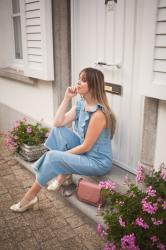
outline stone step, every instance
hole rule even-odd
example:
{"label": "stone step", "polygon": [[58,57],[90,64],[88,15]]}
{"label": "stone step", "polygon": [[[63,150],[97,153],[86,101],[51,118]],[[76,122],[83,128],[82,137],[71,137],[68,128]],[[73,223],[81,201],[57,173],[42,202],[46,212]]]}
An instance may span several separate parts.
{"label": "stone step", "polygon": [[[118,167],[118,166],[113,165],[113,166],[109,174],[101,177],[90,177],[77,175],[73,175],[73,180],[75,184],[77,184],[79,179],[82,178],[84,178],[88,180],[94,181],[97,183],[102,180],[106,180],[110,179],[116,183],[117,189],[118,190],[122,192],[125,192],[123,191],[127,190],[127,186],[123,184],[125,175],[128,174],[131,181],[134,182],[135,176],[127,171]],[[94,222],[102,224],[104,227],[104,222],[100,213],[97,209],[96,207],[95,207],[79,201],[75,195],[70,196],[72,197],[65,197],[72,205],[79,209],[82,213],[86,214],[89,218],[93,220]],[[36,174],[35,173],[32,167],[33,163],[28,162],[24,160],[18,155],[16,155],[15,158],[19,163],[34,174]]]}

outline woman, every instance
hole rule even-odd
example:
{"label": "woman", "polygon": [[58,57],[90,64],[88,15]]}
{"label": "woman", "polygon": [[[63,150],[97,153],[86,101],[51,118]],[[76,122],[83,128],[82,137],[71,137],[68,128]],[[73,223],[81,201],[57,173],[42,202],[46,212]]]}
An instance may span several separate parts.
{"label": "woman", "polygon": [[[68,87],[65,93],[63,101],[57,111],[54,122],[55,129],[53,128],[45,144],[50,151],[47,152],[33,165],[36,172],[36,180],[32,186],[24,196],[20,202],[10,207],[10,209],[16,212],[23,212],[36,203],[37,203],[37,195],[41,188],[47,184],[47,182],[57,176],[56,182],[61,185],[69,174],[77,174],[91,176],[104,175],[111,170],[112,162],[112,156],[111,139],[114,133],[115,127],[115,118],[109,106],[104,88],[104,76],[102,72],[93,68],[84,68],[79,75],[79,80],[76,87]],[[79,93],[82,99],[66,113],[70,100]],[[74,132],[73,132],[64,126],[74,121]]]}

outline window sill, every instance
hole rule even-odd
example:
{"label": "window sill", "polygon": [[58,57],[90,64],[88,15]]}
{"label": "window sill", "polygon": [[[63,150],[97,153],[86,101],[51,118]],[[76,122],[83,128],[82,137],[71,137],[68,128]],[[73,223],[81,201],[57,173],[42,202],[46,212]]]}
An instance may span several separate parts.
{"label": "window sill", "polygon": [[24,72],[22,71],[16,71],[15,69],[9,68],[0,68],[0,77],[2,77],[10,79],[24,83],[33,85],[37,83],[38,81],[39,80],[30,77],[24,76]]}

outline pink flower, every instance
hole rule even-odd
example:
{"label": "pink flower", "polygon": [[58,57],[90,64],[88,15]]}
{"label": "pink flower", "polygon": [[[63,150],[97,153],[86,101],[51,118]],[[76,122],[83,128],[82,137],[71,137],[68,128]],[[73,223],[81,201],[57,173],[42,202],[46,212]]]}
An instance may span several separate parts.
{"label": "pink flower", "polygon": [[143,219],[141,218],[137,218],[135,222],[136,224],[137,225],[145,229],[148,229],[149,227],[149,225],[145,223]]}
{"label": "pink flower", "polygon": [[6,148],[10,150],[14,149],[16,145],[15,144],[13,140],[13,138],[8,135],[7,134],[4,140],[4,144]]}
{"label": "pink flower", "polygon": [[152,186],[148,186],[150,187],[147,187],[146,192],[149,196],[154,197],[156,196],[156,190],[153,189]]}
{"label": "pink flower", "polygon": [[160,197],[158,197],[157,202],[160,203],[164,200]]}
{"label": "pink flower", "polygon": [[103,250],[116,250],[116,246],[112,243],[113,244],[106,243],[104,246]]}
{"label": "pink flower", "polygon": [[23,119],[24,122],[27,122],[27,118],[25,116]]}
{"label": "pink flower", "polygon": [[119,224],[123,227],[125,227],[125,222],[121,219],[123,218],[119,217]]}
{"label": "pink flower", "polygon": [[121,248],[127,250],[140,250],[140,249],[137,245],[136,247],[135,243],[136,238],[133,232],[132,234],[123,236],[121,239]]}
{"label": "pink flower", "polygon": [[129,184],[130,180],[128,174],[126,174],[124,178],[124,184],[130,185]]}
{"label": "pink flower", "polygon": [[20,122],[18,121],[16,121],[12,129],[13,130],[15,130],[20,126]]}
{"label": "pink flower", "polygon": [[143,211],[148,213],[151,214],[155,214],[157,210],[158,209],[156,204],[152,204],[152,202],[148,202],[146,199],[146,198],[142,200],[142,209]]}
{"label": "pink flower", "polygon": [[97,232],[100,236],[101,231],[102,233],[103,228],[101,224],[98,224],[97,227]]}
{"label": "pink flower", "polygon": [[100,181],[99,184],[100,188],[105,189],[107,189],[111,191],[115,190],[116,185],[115,184],[113,181],[109,180],[107,181]]}
{"label": "pink flower", "polygon": [[98,224],[97,227],[97,232],[101,237],[103,240],[106,240],[107,233],[104,229],[101,224]]}
{"label": "pink flower", "polygon": [[164,201],[162,205],[163,209],[166,209],[166,201]]}
{"label": "pink flower", "polygon": [[160,243],[156,246],[161,250],[165,250],[165,246],[162,244]]}
{"label": "pink flower", "polygon": [[159,225],[163,224],[163,220],[162,219],[160,220],[156,220],[156,218],[151,218],[152,221],[154,225],[158,226]]}
{"label": "pink flower", "polygon": [[136,182],[139,183],[141,183],[144,179],[144,171],[143,167],[139,164],[137,168],[136,178]]}
{"label": "pink flower", "polygon": [[27,133],[31,133],[32,132],[32,128],[31,127],[27,127],[26,131]]}
{"label": "pink flower", "polygon": [[161,176],[165,182],[166,180],[166,168],[163,168],[161,172]]}
{"label": "pink flower", "polygon": [[150,240],[154,243],[158,241],[158,238],[154,235],[150,237]]}

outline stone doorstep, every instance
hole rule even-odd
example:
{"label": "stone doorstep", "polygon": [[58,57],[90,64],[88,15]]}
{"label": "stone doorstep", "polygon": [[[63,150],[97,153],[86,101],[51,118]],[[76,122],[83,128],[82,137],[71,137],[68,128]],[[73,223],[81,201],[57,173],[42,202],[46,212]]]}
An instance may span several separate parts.
{"label": "stone doorstep", "polygon": [[[85,176],[85,178],[92,181],[98,182],[101,180],[106,180],[110,179],[115,182],[117,186],[117,190],[122,191],[120,192],[125,192],[127,189],[126,185],[123,184],[125,175],[128,174],[131,181],[134,182],[135,176],[127,171],[117,166],[113,165],[111,172],[108,175],[100,177],[89,177]],[[70,197],[65,197],[69,202],[87,216],[95,222],[98,223],[102,224],[104,227],[104,222],[101,215],[97,212],[97,208],[95,207],[79,201],[74,194]],[[32,163],[25,161],[20,157],[18,155],[14,157],[19,163],[27,169],[34,174],[35,174],[35,172],[32,167]],[[77,184],[80,177],[83,177],[79,175],[73,175],[73,182]]]}

